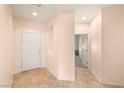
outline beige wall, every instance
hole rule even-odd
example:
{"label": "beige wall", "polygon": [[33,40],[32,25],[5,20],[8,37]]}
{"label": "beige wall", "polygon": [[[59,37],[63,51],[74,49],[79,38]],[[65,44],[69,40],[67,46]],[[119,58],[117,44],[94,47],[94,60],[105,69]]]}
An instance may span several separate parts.
{"label": "beige wall", "polygon": [[13,63],[14,65],[13,61],[14,63],[13,56],[13,26],[12,13],[10,7],[11,6],[5,5],[0,5],[0,88],[1,86],[4,87],[4,86],[8,87],[12,81],[13,71]]}
{"label": "beige wall", "polygon": [[117,6],[112,6],[107,8],[103,8],[102,13],[103,18],[102,16],[103,23],[102,21],[103,32],[102,37],[103,35],[103,45],[102,43],[103,49],[103,58],[102,63],[103,75],[103,82],[106,83],[120,85],[124,85],[124,42],[123,44],[124,36],[124,5],[115,5]]}
{"label": "beige wall", "polygon": [[102,76],[100,75],[102,74],[101,71],[101,62],[102,58],[101,60],[102,54],[102,49],[101,51],[102,47],[101,44],[102,46],[102,29],[101,24],[102,26],[101,21],[102,23],[101,14],[100,12],[92,21],[90,25],[90,43],[91,41],[90,46],[90,60],[89,67],[92,72],[93,74],[94,72],[94,76],[95,75],[97,79],[101,81]]}
{"label": "beige wall", "polygon": [[46,35],[47,45],[46,43],[47,47],[47,55],[46,66],[49,71],[56,77],[58,78],[58,63],[59,65],[57,58],[58,60],[57,55],[56,45],[55,36],[55,29],[54,29],[56,25],[55,24],[57,17],[54,17],[56,18],[52,18],[51,21],[50,19],[47,25],[47,30]]}
{"label": "beige wall", "polygon": [[75,34],[89,34],[89,25],[91,24],[85,23],[75,23]]}
{"label": "beige wall", "polygon": [[65,12],[63,13],[62,13],[59,15],[58,24],[57,23],[58,27],[56,29],[56,37],[57,43],[56,41],[58,51],[58,55],[59,69],[59,77],[58,77],[61,81],[61,79],[64,80],[75,80],[75,63],[74,48],[74,16],[73,12]]}
{"label": "beige wall", "polygon": [[[75,66],[74,57],[75,59],[74,54],[74,14],[71,12],[63,12],[54,17],[51,24],[49,28],[51,32],[49,32],[50,35],[48,43],[50,43],[46,45],[49,45],[52,41],[53,42],[50,47],[48,46],[47,46],[47,50],[48,48],[47,54],[48,54],[47,58],[47,62],[48,68],[58,79],[63,80],[75,80]],[[49,40],[50,37],[51,39],[50,38]]]}
{"label": "beige wall", "polygon": [[123,41],[124,37],[124,6],[122,5],[114,5],[114,6],[103,8],[100,14],[95,17],[91,23],[90,28],[91,29],[90,34],[91,39],[90,62],[89,67],[90,69],[97,78],[97,79],[103,83],[114,85],[124,85],[124,56],[123,58],[124,52],[124,45],[122,41]]}
{"label": "beige wall", "polygon": [[[41,44],[42,42],[41,51],[41,56],[42,60],[41,61],[42,67],[48,66],[47,67],[58,79],[63,80],[75,80],[75,73],[74,40],[74,14],[71,12],[65,12],[61,13],[58,15],[51,21],[47,24],[47,33],[46,30],[46,25],[44,24],[30,21],[19,18],[14,18],[14,33],[13,30],[13,22],[11,10],[9,6],[7,5],[0,5],[0,13],[1,11],[0,20],[1,23],[0,28],[0,44],[1,42],[0,51],[0,87],[3,86],[9,86],[12,80],[13,72],[17,73],[21,71],[20,51],[21,49],[21,37],[20,39],[21,32],[26,31],[30,31],[32,32],[37,31],[42,33],[42,37]],[[102,13],[99,13],[93,20],[89,26],[85,24],[76,24],[75,29],[78,33],[83,33],[81,32],[82,30],[84,34],[88,32],[86,30],[90,28],[89,32],[90,38],[90,60],[89,67],[92,72],[97,78],[100,81],[104,83],[111,84],[120,85],[124,85],[124,56],[123,58],[124,52],[124,46],[123,42],[124,36],[124,25],[123,27],[124,21],[124,6],[120,5],[118,6],[113,6],[105,8],[102,9]],[[14,57],[13,55],[14,52]]]}
{"label": "beige wall", "polygon": [[26,20],[24,19],[14,17],[14,51],[15,55],[14,53],[15,59],[15,73],[19,73],[21,70],[21,32],[41,32],[41,67],[45,67],[46,63],[45,65],[46,59],[46,29],[45,24],[40,23]]}

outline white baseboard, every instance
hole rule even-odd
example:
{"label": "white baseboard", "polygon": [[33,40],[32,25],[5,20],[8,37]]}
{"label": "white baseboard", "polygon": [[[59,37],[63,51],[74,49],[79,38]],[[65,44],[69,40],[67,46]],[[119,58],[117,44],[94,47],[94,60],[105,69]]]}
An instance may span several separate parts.
{"label": "white baseboard", "polygon": [[14,75],[13,73],[13,77],[12,75],[9,85],[9,87],[10,89],[13,81]]}
{"label": "white baseboard", "polygon": [[5,84],[0,84],[0,88],[11,88],[11,85],[13,81],[13,76],[12,76],[9,82]]}
{"label": "white baseboard", "polygon": [[54,77],[58,79],[57,75],[51,70],[47,67],[45,67]]}
{"label": "white baseboard", "polygon": [[10,88],[9,85],[0,85],[0,88]]}
{"label": "white baseboard", "polygon": [[103,82],[102,81],[96,74],[92,69],[90,66],[89,68],[88,68],[95,77],[99,82]]}
{"label": "white baseboard", "polygon": [[101,83],[105,84],[117,87],[122,87],[123,89],[124,85],[123,83],[110,82],[104,81]]}
{"label": "white baseboard", "polygon": [[75,81],[75,78],[64,79],[59,77],[58,76],[58,80],[70,81]]}

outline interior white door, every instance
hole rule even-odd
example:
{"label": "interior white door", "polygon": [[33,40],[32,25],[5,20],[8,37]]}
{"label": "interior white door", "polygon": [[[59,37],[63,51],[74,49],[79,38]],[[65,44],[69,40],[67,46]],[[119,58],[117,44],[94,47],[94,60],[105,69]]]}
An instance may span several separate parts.
{"label": "interior white door", "polygon": [[22,35],[22,71],[30,70],[33,69],[40,68],[41,60],[40,61],[41,55],[40,57],[41,52],[40,54],[41,50],[41,44],[40,46],[41,42],[41,34],[39,33],[23,32]]}

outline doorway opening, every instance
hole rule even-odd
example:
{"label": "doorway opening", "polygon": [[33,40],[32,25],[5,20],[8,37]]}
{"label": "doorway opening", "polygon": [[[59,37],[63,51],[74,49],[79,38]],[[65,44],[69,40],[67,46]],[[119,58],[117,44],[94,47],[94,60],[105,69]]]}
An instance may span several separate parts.
{"label": "doorway opening", "polygon": [[75,37],[75,67],[78,68],[88,68],[88,34],[76,34]]}

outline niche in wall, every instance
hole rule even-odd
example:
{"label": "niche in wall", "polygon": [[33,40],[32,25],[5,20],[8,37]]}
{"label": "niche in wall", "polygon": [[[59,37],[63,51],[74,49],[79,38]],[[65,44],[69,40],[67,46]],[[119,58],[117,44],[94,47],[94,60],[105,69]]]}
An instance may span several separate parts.
{"label": "niche in wall", "polygon": [[53,31],[54,33],[53,29],[53,25],[50,25],[49,29],[48,30],[48,54],[53,54],[54,50],[54,45],[53,34],[54,36]]}

